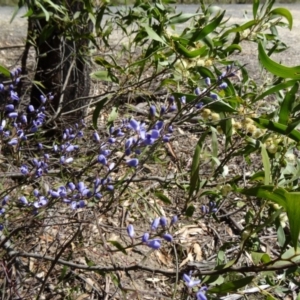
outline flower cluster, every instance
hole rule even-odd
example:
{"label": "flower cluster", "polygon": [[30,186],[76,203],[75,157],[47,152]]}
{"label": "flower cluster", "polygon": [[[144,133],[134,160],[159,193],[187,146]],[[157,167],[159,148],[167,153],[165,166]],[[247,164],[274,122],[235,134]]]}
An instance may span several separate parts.
{"label": "flower cluster", "polygon": [[[167,218],[163,216],[161,217],[155,218],[152,222],[150,226],[150,233],[148,232],[144,233],[141,239],[142,243],[155,250],[159,249],[162,245],[162,239],[168,242],[172,242],[173,238],[171,234],[167,233],[167,229],[174,225],[178,220],[178,218],[176,215],[171,218],[170,226],[168,226],[168,222]],[[127,228],[127,232],[130,238],[133,240],[135,236],[135,233],[134,228],[132,224],[129,224]],[[162,231],[158,233],[157,231],[159,227],[160,226],[162,227]],[[157,237],[159,234],[161,238]],[[153,234],[155,236],[152,238]]]}
{"label": "flower cluster", "polygon": [[[145,122],[136,120],[133,118],[123,120],[120,126],[116,128],[112,125],[109,129],[109,136],[104,139],[101,139],[97,131],[94,132],[92,137],[94,142],[98,143],[100,146],[100,152],[97,158],[97,162],[107,167],[108,171],[112,171],[115,166],[115,163],[109,161],[110,156],[116,144],[124,143],[124,156],[129,157],[126,161],[126,165],[135,169],[139,164],[139,156],[144,148],[152,145],[160,140],[167,142],[169,141],[173,132],[173,127],[166,125],[163,120],[156,120],[153,124],[148,126]],[[160,116],[169,111],[176,108],[176,104],[173,102],[166,110],[165,106],[161,108]],[[151,104],[149,111],[151,118],[155,118],[156,114],[156,107]],[[132,155],[137,157],[131,157]]]}
{"label": "flower cluster", "polygon": [[4,113],[2,120],[0,120],[0,137],[10,146],[18,146],[22,142],[27,140],[27,135],[31,133],[36,133],[41,126],[45,123],[46,116],[45,111],[45,103],[53,99],[53,95],[51,93],[45,96],[41,94],[41,106],[36,109],[31,105],[28,105],[26,110],[22,111],[19,106],[20,99],[17,90],[20,80],[21,69],[17,68],[16,70],[11,71],[11,83],[6,86],[2,83],[0,83],[0,91],[1,109]]}
{"label": "flower cluster", "polygon": [[[201,282],[201,280],[196,280],[192,279],[192,277],[186,274],[183,274],[183,280],[185,281],[186,285],[188,288],[192,288],[200,284]],[[203,286],[196,292],[196,299],[199,300],[207,300],[207,298],[205,294],[207,290],[207,287]]]}
{"label": "flower cluster", "polygon": [[201,210],[202,214],[209,214],[216,213],[218,210],[216,203],[212,201],[210,201],[208,205],[203,205],[201,206]]}

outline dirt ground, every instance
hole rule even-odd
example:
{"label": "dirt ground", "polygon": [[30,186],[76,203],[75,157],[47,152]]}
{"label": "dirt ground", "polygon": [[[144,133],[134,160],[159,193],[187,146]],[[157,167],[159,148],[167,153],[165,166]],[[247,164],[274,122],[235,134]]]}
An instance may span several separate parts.
{"label": "dirt ground", "polygon": [[[20,55],[22,51],[22,48],[6,48],[4,47],[22,46],[26,37],[27,25],[26,18],[21,18],[25,11],[23,9],[10,24],[10,20],[15,8],[9,7],[0,7],[0,64],[3,63],[8,68],[13,67],[13,61],[10,61],[8,66],[7,57],[13,54]],[[276,54],[271,57],[289,66],[300,65],[300,53],[299,49],[300,39],[300,4],[283,4],[279,6],[288,8],[293,16],[293,28],[292,32],[287,29],[279,29],[280,36],[284,43],[288,44],[289,48],[284,54]],[[220,5],[220,7],[225,9],[229,18],[230,16],[230,23],[236,23],[240,24],[247,21],[244,17],[244,12],[247,11],[248,18],[250,19],[252,11],[251,5]],[[257,55],[257,45],[248,43],[243,45],[243,50],[241,54],[236,56],[241,62],[249,64],[250,68],[254,73],[258,71],[258,66],[253,58],[253,57]],[[198,9],[198,5],[177,5],[177,11],[190,12],[194,12]],[[118,40],[118,33],[116,33],[115,40]]]}

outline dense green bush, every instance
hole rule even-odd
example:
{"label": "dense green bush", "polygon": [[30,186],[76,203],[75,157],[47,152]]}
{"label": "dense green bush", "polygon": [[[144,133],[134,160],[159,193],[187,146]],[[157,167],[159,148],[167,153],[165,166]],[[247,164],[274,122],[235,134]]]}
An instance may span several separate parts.
{"label": "dense green bush", "polygon": [[[55,297],[59,299],[81,299],[85,297],[120,299],[134,298],[199,299],[226,299],[252,294],[254,298],[279,299],[286,296],[299,297],[299,179],[299,90],[300,68],[282,66],[269,57],[274,53],[285,52],[287,45],[281,42],[277,30],[278,26],[292,29],[293,19],[287,8],[273,8],[274,1],[253,1],[253,18],[242,24],[229,25],[224,11],[201,3],[201,10],[191,14],[177,13],[168,1],[156,2],[136,1],[134,5],[113,10],[106,3],[94,11],[89,0],[84,0],[84,10],[74,14],[78,19],[89,9],[89,19],[96,28],[90,36],[89,52],[95,63],[91,77],[100,93],[91,97],[93,101],[89,117],[66,124],[64,114],[53,116],[52,91],[41,94],[39,107],[28,106],[28,99],[17,93],[19,83],[31,77],[20,77],[22,69],[10,70],[0,65],[0,72],[8,78],[0,85],[1,113],[1,170],[0,245],[2,298],[37,299]],[[233,57],[248,42],[256,43],[263,76],[256,82],[242,61],[235,61]],[[68,22],[65,6],[49,1],[34,2],[41,10],[38,15],[30,4],[28,16],[51,23],[51,18],[61,18],[61,22]],[[68,27],[68,38],[76,34],[77,25]],[[48,128],[50,118],[54,128]]]}

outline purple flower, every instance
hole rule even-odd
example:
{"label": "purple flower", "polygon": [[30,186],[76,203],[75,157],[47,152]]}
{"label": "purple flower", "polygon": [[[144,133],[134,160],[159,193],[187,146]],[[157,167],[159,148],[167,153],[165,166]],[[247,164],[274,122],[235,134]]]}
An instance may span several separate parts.
{"label": "purple flower", "polygon": [[175,103],[169,107],[169,112],[173,112],[177,110],[177,107]]}
{"label": "purple flower", "polygon": [[142,237],[142,241],[143,243],[147,243],[149,239],[149,235],[150,237],[149,233],[144,233],[144,235]]}
{"label": "purple flower", "polygon": [[186,283],[187,287],[192,288],[197,285],[201,283],[201,280],[194,280],[189,276],[187,274],[183,274],[183,279]]}
{"label": "purple flower", "polygon": [[156,112],[156,107],[153,105],[151,105],[150,108],[150,116],[153,117],[155,116]]}
{"label": "purple flower", "polygon": [[14,105],[13,104],[9,104],[5,106],[5,111],[8,112],[13,112],[14,110]]}
{"label": "purple flower", "polygon": [[134,159],[130,159],[126,161],[126,164],[130,167],[137,167],[139,163],[139,160],[136,158],[132,158]]}
{"label": "purple flower", "polygon": [[207,208],[205,205],[202,205],[200,209],[202,213],[203,214],[207,214],[208,213],[208,209]]}
{"label": "purple flower", "polygon": [[180,99],[180,100],[182,104],[186,104],[186,96],[182,96]]}
{"label": "purple flower", "polygon": [[166,217],[162,216],[160,219],[160,224],[162,227],[166,227],[167,225],[167,221]]}
{"label": "purple flower", "polygon": [[9,118],[17,118],[18,117],[18,113],[16,112],[10,112],[8,115]]}
{"label": "purple flower", "polygon": [[23,175],[27,175],[29,172],[28,166],[27,165],[23,165],[20,167],[20,171]]}
{"label": "purple flower", "polygon": [[151,230],[153,231],[157,230],[158,227],[160,223],[160,218],[155,218],[152,223],[151,226]]}
{"label": "purple flower", "polygon": [[112,144],[116,142],[116,139],[111,137],[108,139],[108,141],[111,145]]}
{"label": "purple flower", "polygon": [[7,204],[9,200],[10,197],[8,195],[4,197],[2,203],[3,206]]}
{"label": "purple flower", "polygon": [[19,200],[22,204],[27,205],[28,203],[28,202],[25,196],[21,196],[19,199]]}
{"label": "purple flower", "polygon": [[173,238],[171,234],[165,234],[162,236],[164,240],[166,240],[168,242],[172,242],[173,240]]}
{"label": "purple flower", "polygon": [[137,121],[133,119],[132,118],[129,122],[130,127],[134,130],[137,131],[141,130],[140,129],[140,123]]}
{"label": "purple flower", "polygon": [[219,87],[221,89],[226,89],[228,86],[226,82],[224,82],[220,84]]}
{"label": "purple flower", "polygon": [[178,220],[178,219],[177,215],[174,215],[171,220],[170,226],[174,225]]}
{"label": "purple flower", "polygon": [[94,132],[93,135],[93,140],[96,142],[100,142],[100,138],[97,132]]}
{"label": "purple flower", "polygon": [[96,194],[94,195],[96,199],[100,200],[102,197],[102,195],[99,191],[98,193],[94,193]]}
{"label": "purple flower", "polygon": [[59,192],[58,191],[50,190],[49,191],[49,195],[50,195],[54,198],[59,198],[60,196]]}
{"label": "purple flower", "polygon": [[8,145],[13,146],[17,145],[18,143],[18,139],[16,138],[11,139],[8,143]]}
{"label": "purple flower", "polygon": [[195,105],[196,109],[201,109],[203,106],[203,102],[200,102]]}
{"label": "purple flower", "polygon": [[133,225],[131,224],[129,224],[127,228],[127,232],[129,237],[132,239],[133,239],[135,234]]}
{"label": "purple flower", "polygon": [[12,90],[10,92],[10,98],[15,101],[19,101],[19,98],[17,92],[16,92]]}
{"label": "purple flower", "polygon": [[33,204],[34,207],[37,208],[44,206],[48,203],[48,201],[44,196],[40,196],[38,201],[35,201]]}
{"label": "purple flower", "polygon": [[112,185],[108,185],[107,188],[108,191],[113,191],[114,190],[114,186]]}
{"label": "purple flower", "polygon": [[205,83],[208,87],[209,86],[211,85],[211,81],[209,77],[205,78]]}
{"label": "purple flower", "polygon": [[155,250],[159,249],[161,246],[161,240],[159,239],[154,239],[152,240],[148,240],[146,244],[149,247]]}
{"label": "purple flower", "polygon": [[0,208],[0,216],[5,213],[5,208]]}
{"label": "purple flower", "polygon": [[198,97],[201,93],[201,91],[199,87],[197,87],[194,92],[195,92],[195,93]]}
{"label": "purple flower", "polygon": [[45,96],[41,95],[40,96],[40,100],[42,103],[43,105],[47,100],[47,98]]}
{"label": "purple flower", "polygon": [[170,96],[168,99],[169,104],[172,105],[174,104],[175,100],[174,96]]}
{"label": "purple flower", "polygon": [[74,183],[73,182],[69,182],[67,185],[70,190],[73,191],[74,191],[76,187]]}
{"label": "purple flower", "polygon": [[107,161],[106,157],[102,154],[101,153],[98,157],[98,162],[104,165],[107,165]]}
{"label": "purple flower", "polygon": [[218,98],[217,94],[213,93],[210,93],[210,98],[212,98],[214,100],[218,100]]}
{"label": "purple flower", "polygon": [[199,300],[207,300],[207,298],[205,294],[205,292],[207,289],[206,287],[202,287],[196,294],[196,299]]}
{"label": "purple flower", "polygon": [[157,121],[154,126],[154,129],[159,130],[161,130],[163,128],[164,124],[164,122],[162,121]]}
{"label": "purple flower", "polygon": [[165,106],[162,106],[160,110],[160,116],[163,116],[165,114],[166,110]]}

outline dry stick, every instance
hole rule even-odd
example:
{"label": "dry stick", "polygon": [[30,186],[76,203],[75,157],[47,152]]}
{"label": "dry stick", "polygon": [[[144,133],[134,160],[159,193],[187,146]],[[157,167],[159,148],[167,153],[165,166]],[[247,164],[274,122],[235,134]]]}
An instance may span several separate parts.
{"label": "dry stick", "polygon": [[[152,273],[156,273],[161,274],[167,276],[176,276],[177,272],[176,270],[170,271],[162,269],[158,269],[152,268],[137,264],[129,266],[121,266],[119,265],[110,267],[100,266],[102,265],[91,266],[79,264],[61,259],[56,258],[58,257],[44,256],[39,254],[17,251],[11,251],[10,254],[11,255],[23,257],[29,257],[41,260],[51,261],[62,265],[83,270],[94,271],[106,272],[119,271],[132,271],[141,270]],[[258,273],[268,271],[277,271],[291,268],[296,266],[300,266],[300,261],[294,262],[287,261],[287,263],[280,265],[271,265],[279,260],[275,260],[267,265],[257,265],[238,267],[230,267],[222,269],[216,270],[206,270],[202,271],[197,269],[201,263],[194,262],[190,262],[187,267],[190,268],[192,267],[196,270],[195,275],[218,275],[226,273],[234,273],[232,272],[245,273],[249,272]],[[181,275],[187,271],[184,269],[180,270],[178,274]]]}
{"label": "dry stick", "polygon": [[64,244],[61,249],[58,253],[58,254],[52,261],[52,263],[46,275],[42,285],[36,298],[38,300],[45,287],[47,281],[53,269],[56,265],[56,264],[59,260],[59,258],[63,253],[65,250],[73,241],[77,236],[81,230],[81,226],[80,225],[75,233],[71,238],[71,239]]}
{"label": "dry stick", "polygon": [[48,124],[54,121],[60,114],[63,107],[64,95],[65,90],[68,84],[70,76],[75,63],[75,59],[74,58],[70,66],[63,86],[61,95],[59,101],[58,107],[56,113],[55,111],[55,115],[45,124]]}

